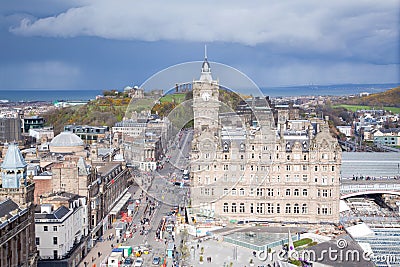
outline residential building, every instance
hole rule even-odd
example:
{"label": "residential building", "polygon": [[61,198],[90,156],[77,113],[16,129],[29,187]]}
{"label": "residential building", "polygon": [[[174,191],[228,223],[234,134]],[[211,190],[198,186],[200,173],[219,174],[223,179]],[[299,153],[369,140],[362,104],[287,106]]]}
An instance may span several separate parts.
{"label": "residential building", "polygon": [[21,122],[20,118],[8,118],[2,117],[4,118],[0,118],[0,142],[4,143],[16,141],[20,141],[22,140],[21,127]]}
{"label": "residential building", "polygon": [[32,129],[40,129],[44,127],[45,119],[42,117],[36,116],[32,116],[30,117],[26,117],[22,118],[22,127],[23,133],[29,133],[29,130]]}
{"label": "residential building", "polygon": [[64,131],[68,131],[73,133],[77,135],[79,137],[87,144],[91,144],[96,142],[101,139],[104,139],[109,130],[109,127],[105,126],[100,126],[78,125],[67,125],[65,126],[64,127]]}
{"label": "residential building", "polygon": [[39,209],[35,214],[35,230],[36,236],[35,241],[39,254],[39,259],[38,266],[47,266],[51,263],[66,267],[75,266],[79,263],[87,252],[88,224],[88,210],[86,198],[71,194],[63,193],[59,193],[46,198],[42,199],[42,203],[49,203],[38,205]]}

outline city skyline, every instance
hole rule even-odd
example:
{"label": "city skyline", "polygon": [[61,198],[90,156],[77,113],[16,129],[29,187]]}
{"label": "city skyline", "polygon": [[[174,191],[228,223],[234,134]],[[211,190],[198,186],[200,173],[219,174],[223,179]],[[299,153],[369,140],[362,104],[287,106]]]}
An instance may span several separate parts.
{"label": "city skyline", "polygon": [[256,2],[249,6],[239,2],[223,2],[213,3],[206,1],[190,3],[169,2],[168,7],[157,1],[144,4],[139,2],[121,1],[110,3],[106,1],[64,1],[55,3],[51,1],[41,0],[36,2],[1,3],[0,34],[2,41],[0,72],[0,89],[121,89],[127,85],[139,85],[156,72],[178,63],[202,60],[204,44],[208,45],[209,60],[230,65],[245,73],[261,87],[343,83],[399,83],[399,64],[398,1],[387,1],[378,4],[372,1],[357,1],[350,3],[341,0],[322,5],[314,0],[300,3],[276,2]]}

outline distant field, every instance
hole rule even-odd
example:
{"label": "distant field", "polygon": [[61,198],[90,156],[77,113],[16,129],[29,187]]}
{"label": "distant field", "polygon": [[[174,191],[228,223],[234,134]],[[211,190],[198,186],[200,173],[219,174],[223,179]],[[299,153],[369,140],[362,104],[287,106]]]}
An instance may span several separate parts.
{"label": "distant field", "polygon": [[163,96],[160,100],[161,103],[166,102],[172,102],[174,100],[178,103],[182,103],[185,99],[185,93],[179,93],[175,94],[170,94]]}
{"label": "distant field", "polygon": [[[364,106],[360,105],[349,105],[343,104],[341,105],[335,105],[334,108],[337,107],[342,107],[348,110],[350,110],[354,112],[358,110],[371,110],[373,109],[378,110],[383,108],[381,107]],[[384,110],[390,111],[394,113],[400,113],[400,108],[396,107],[383,107]]]}

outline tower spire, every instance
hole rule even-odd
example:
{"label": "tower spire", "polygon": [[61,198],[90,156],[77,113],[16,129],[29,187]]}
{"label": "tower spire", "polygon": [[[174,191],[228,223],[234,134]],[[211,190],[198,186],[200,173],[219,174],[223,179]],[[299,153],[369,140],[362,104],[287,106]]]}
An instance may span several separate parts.
{"label": "tower spire", "polygon": [[204,47],[205,59],[207,59],[207,46],[205,43]]}

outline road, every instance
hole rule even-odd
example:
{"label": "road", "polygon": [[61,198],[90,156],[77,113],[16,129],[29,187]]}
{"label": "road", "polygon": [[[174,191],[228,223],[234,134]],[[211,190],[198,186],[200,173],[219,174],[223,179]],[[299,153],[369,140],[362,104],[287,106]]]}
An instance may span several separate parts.
{"label": "road", "polygon": [[[156,240],[156,231],[159,224],[163,217],[175,206],[181,206],[188,201],[189,193],[189,188],[185,187],[175,186],[172,180],[174,176],[178,182],[181,179],[183,170],[189,168],[189,154],[191,147],[191,142],[193,135],[193,131],[189,130],[187,131],[182,131],[182,136],[177,138],[172,147],[167,149],[170,157],[169,162],[165,162],[163,168],[155,172],[151,173],[152,180],[148,190],[141,188],[144,190],[139,209],[133,218],[132,225],[136,225],[141,227],[141,220],[147,217],[150,221],[149,225],[145,225],[143,229],[148,230],[148,235],[140,235],[139,231],[134,232],[132,238],[128,238],[124,245],[128,245],[133,247],[142,246],[147,246],[152,248],[150,255],[142,255],[144,262],[143,266],[151,266],[153,257],[156,256],[165,257],[166,251],[166,245],[165,240]],[[146,206],[151,203],[157,203],[154,210],[149,217],[147,210],[145,214]],[[175,237],[175,246],[178,247],[180,242],[179,237]],[[167,239],[173,239],[168,234]]]}

